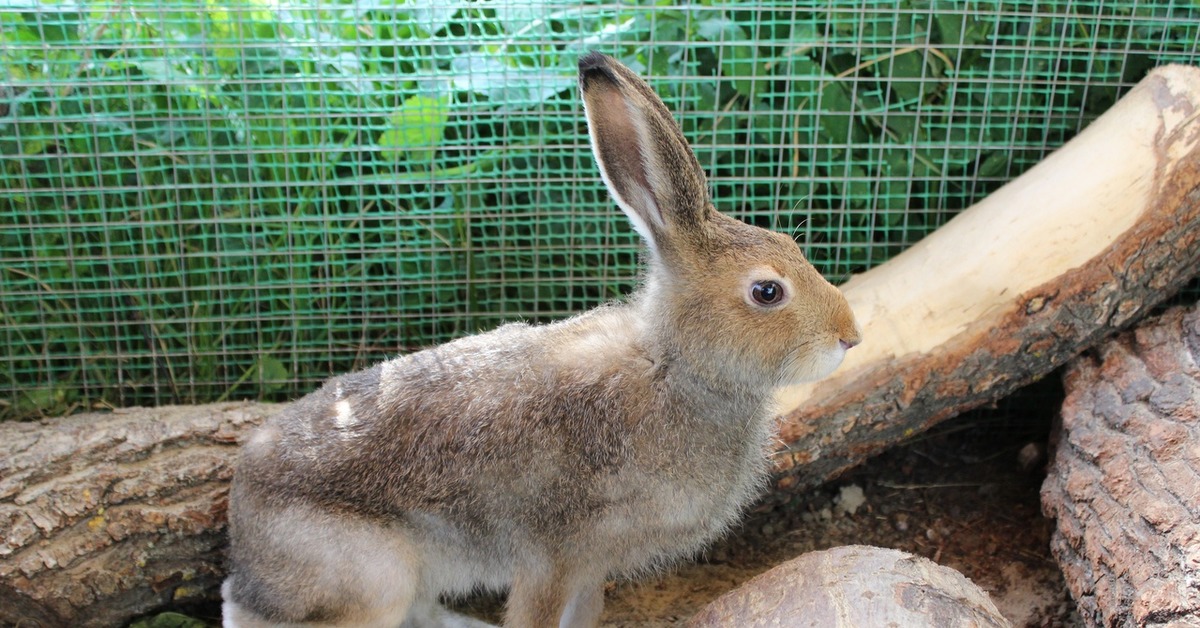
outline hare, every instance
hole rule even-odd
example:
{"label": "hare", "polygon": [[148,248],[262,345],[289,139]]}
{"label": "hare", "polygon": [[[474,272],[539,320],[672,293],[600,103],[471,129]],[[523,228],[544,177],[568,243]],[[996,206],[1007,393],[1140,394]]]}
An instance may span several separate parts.
{"label": "hare", "polygon": [[225,626],[481,626],[486,624],[445,610],[439,600],[480,590],[508,590],[505,626],[596,626],[601,615],[605,580],[650,573],[696,552],[729,527],[764,486],[774,425],[773,392],[778,386],[826,376],[861,336],[845,297],[810,265],[792,239],[719,214],[710,201],[705,175],[663,102],[635,73],[608,56],[591,52],[579,59],[579,81],[591,144],[603,181],[648,248],[643,285],[626,300],[549,325],[510,324],[341,376],[292,404],[255,432],[243,446],[230,495],[231,572],[223,587]]}

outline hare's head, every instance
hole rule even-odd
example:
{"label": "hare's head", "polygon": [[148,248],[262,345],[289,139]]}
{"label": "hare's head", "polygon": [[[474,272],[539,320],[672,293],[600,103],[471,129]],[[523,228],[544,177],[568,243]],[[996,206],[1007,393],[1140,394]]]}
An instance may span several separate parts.
{"label": "hare's head", "polygon": [[662,349],[712,382],[745,386],[780,385],[821,378],[837,367],[848,349],[860,341],[860,332],[845,297],[808,262],[792,238],[740,222],[717,212],[710,200],[705,175],[665,105],[644,81],[616,60],[598,53],[587,54],[579,60],[580,86],[594,155],[609,191],[648,246],[650,268],[639,300],[650,318],[651,338],[663,344]]}

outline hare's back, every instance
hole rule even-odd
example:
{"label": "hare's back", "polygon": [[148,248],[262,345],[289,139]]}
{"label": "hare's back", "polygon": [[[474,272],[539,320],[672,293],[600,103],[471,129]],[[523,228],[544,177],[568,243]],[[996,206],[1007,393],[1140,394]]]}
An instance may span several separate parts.
{"label": "hare's back", "polygon": [[[587,474],[622,464],[629,454],[632,424],[646,412],[645,380],[619,360],[563,360],[564,353],[580,357],[577,345],[591,337],[594,324],[585,317],[547,326],[509,325],[385,362],[363,371],[332,378],[318,390],[290,405],[252,438],[243,452],[240,475],[263,484],[264,492],[384,515],[408,510],[459,512],[488,508],[492,517],[508,509],[512,518],[525,518],[528,503],[542,502],[558,487],[578,486]],[[527,500],[508,498],[534,490]]]}

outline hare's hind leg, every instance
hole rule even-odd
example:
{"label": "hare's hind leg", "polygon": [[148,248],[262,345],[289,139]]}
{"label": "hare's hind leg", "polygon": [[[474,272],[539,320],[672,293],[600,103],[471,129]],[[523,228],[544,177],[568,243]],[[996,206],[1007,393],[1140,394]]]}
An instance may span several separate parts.
{"label": "hare's hind leg", "polygon": [[519,569],[509,594],[505,618],[505,626],[517,627],[532,626],[558,626],[562,628],[586,628],[598,625],[603,607],[604,576],[561,568],[534,568]]}
{"label": "hare's hind leg", "polygon": [[305,506],[295,506],[283,509],[232,513],[231,522],[234,528],[231,573],[222,587],[224,626],[349,626],[397,628],[423,609],[436,606],[437,594],[422,590],[422,560],[418,546],[403,527],[327,513]]}

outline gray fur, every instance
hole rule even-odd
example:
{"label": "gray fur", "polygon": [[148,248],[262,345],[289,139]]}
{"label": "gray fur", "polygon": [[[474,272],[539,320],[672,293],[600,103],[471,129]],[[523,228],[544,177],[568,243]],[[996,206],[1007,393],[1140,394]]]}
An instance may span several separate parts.
{"label": "gray fur", "polygon": [[[545,327],[511,324],[332,379],[261,427],[244,446],[230,497],[231,573],[224,587],[226,625],[466,626],[474,621],[442,610],[438,599],[482,589],[510,589],[506,626],[595,625],[600,615],[604,580],[648,573],[693,554],[726,529],[762,488],[773,429],[772,393],[776,385],[824,376],[859,336],[846,300],[805,261],[794,241],[717,214],[708,199],[704,176],[666,109],[646,84],[614,60],[594,53],[581,59],[581,85],[597,160],[614,196],[646,237],[652,255],[644,286],[628,299]],[[777,308],[759,307],[745,298],[750,282],[775,277],[793,288],[789,302]]]}

